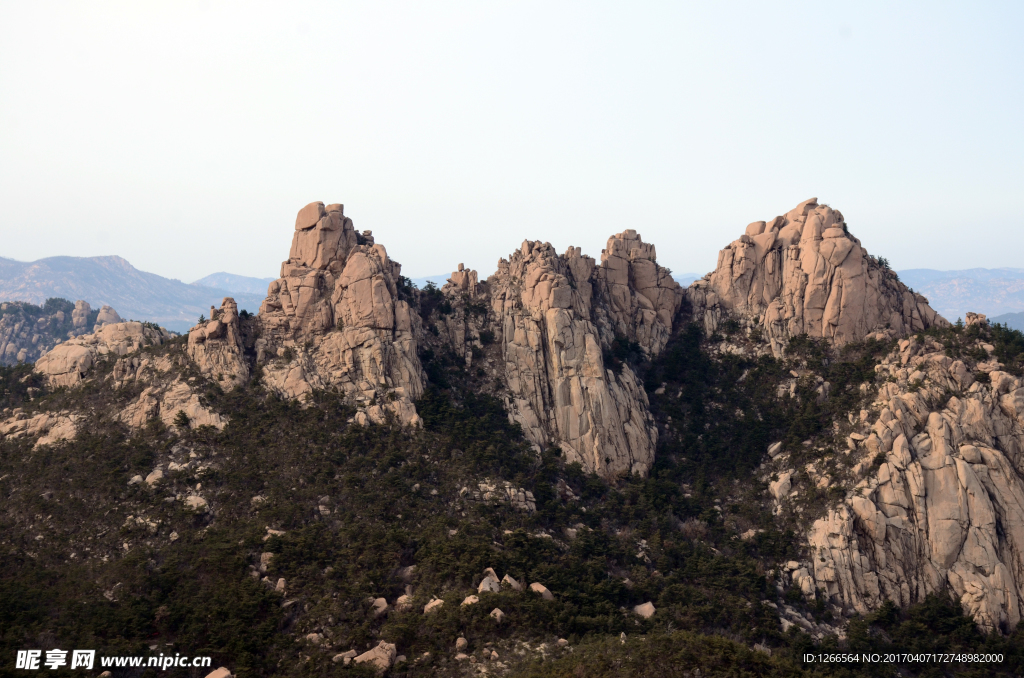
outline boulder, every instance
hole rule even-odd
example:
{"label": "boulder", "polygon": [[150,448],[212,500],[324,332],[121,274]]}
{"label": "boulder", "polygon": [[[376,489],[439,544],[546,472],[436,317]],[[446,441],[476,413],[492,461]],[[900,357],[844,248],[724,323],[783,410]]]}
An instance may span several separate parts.
{"label": "boulder", "polygon": [[184,502],[185,506],[196,513],[206,513],[209,507],[206,499],[200,496],[194,495],[186,498]]}
{"label": "boulder", "polygon": [[506,615],[498,608],[494,608],[489,614],[490,617],[494,619],[499,623],[503,621]]}
{"label": "boulder", "polygon": [[355,650],[350,650],[343,653],[336,654],[332,658],[332,663],[342,663],[347,666],[359,653]]}
{"label": "boulder", "polygon": [[465,598],[461,604],[461,606],[465,606],[472,605],[478,603],[480,599],[477,595],[470,595]]}
{"label": "boulder", "polygon": [[428,614],[433,612],[439,609],[444,605],[444,601],[441,599],[434,598],[425,605],[424,610],[424,614]]}
{"label": "boulder", "polygon": [[208,674],[207,674],[205,678],[232,678],[231,672],[225,667],[221,667]]}
{"label": "boulder", "polygon": [[554,599],[552,593],[543,585],[539,583],[535,582],[535,583],[530,584],[529,590],[540,595],[543,599],[549,601]]}
{"label": "boulder", "polygon": [[154,486],[163,480],[164,476],[163,470],[157,468],[146,476],[145,482],[150,486]]}
{"label": "boulder", "polygon": [[124,322],[119,315],[113,308],[108,305],[103,305],[98,313],[96,321],[96,328],[98,329],[102,326]]}
{"label": "boulder", "polygon": [[516,591],[523,591],[523,585],[508,574],[506,574],[500,583],[508,585],[512,589]]}
{"label": "boulder", "polygon": [[649,600],[648,602],[638,605],[633,608],[634,613],[643,618],[648,619],[654,615],[655,611],[654,605]]}
{"label": "boulder", "polygon": [[383,673],[390,669],[394,663],[397,656],[396,645],[382,641],[376,647],[352,659],[357,664],[367,664],[375,668],[378,673]]}
{"label": "boulder", "polygon": [[395,608],[397,612],[405,612],[411,610],[413,606],[412,603],[412,596],[408,594],[397,597]]}
{"label": "boulder", "polygon": [[468,647],[468,640],[464,637],[459,637],[456,641],[455,648],[457,652],[464,652]]}
{"label": "boulder", "polygon": [[478,593],[491,592],[500,592],[500,584],[496,576],[489,575],[484,577],[478,586]]}

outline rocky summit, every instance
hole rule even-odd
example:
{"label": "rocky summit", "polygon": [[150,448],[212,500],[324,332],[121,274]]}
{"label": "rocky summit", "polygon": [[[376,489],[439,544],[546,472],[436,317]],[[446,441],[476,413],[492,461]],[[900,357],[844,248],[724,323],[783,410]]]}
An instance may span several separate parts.
{"label": "rocky summit", "polygon": [[883,330],[894,336],[903,336],[935,326],[948,326],[948,322],[929,307],[927,299],[904,286],[881,259],[871,257],[858,239],[849,233],[843,215],[813,198],[769,222],[760,221],[749,224],[744,234],[720,253],[716,270],[690,286],[688,294],[696,315],[711,332],[724,317],[733,317],[761,330],[778,356],[791,338],[804,334],[824,338],[837,345],[863,340],[868,335]]}
{"label": "rocky summit", "polygon": [[[218,663],[250,675],[333,673],[412,675],[811,675],[807,653],[920,651],[953,653],[959,671],[976,652],[998,653],[1008,676],[1024,665],[1024,466],[1024,335],[972,313],[953,326],[853,236],[841,212],[812,198],[770,220],[754,222],[720,253],[716,269],[683,288],[636,229],[611,234],[599,256],[525,240],[485,276],[458,263],[443,286],[414,287],[370,230],[357,230],[341,204],[309,203],[295,217],[290,250],[256,315],[226,297],[183,336],[80,303],[4,304],[1,325],[0,485],[7,500],[0,521],[0,595],[27,589],[65,629],[55,635],[32,605],[3,613],[19,639],[101,638],[115,616],[129,644],[207,642]],[[30,574],[34,567],[65,579],[69,608]],[[918,675],[922,667],[905,658],[894,661],[901,675]],[[856,660],[848,675],[873,675],[873,665]]]}

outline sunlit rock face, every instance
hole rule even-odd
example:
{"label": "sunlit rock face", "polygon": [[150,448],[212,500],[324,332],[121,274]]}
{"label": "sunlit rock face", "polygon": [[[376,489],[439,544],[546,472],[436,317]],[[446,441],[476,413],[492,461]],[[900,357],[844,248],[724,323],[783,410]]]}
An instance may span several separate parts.
{"label": "sunlit rock face", "polygon": [[886,329],[898,337],[933,326],[948,326],[948,322],[929,307],[926,299],[908,289],[877,259],[870,257],[859,241],[849,233],[841,213],[812,199],[768,222],[760,221],[749,224],[745,234],[721,251],[715,271],[692,284],[687,293],[695,315],[710,332],[727,316],[761,329],[778,356],[790,338],[802,334],[827,339],[837,345],[863,340],[868,334]]}
{"label": "sunlit rock face", "polygon": [[315,389],[339,388],[361,406],[359,420],[383,421],[390,412],[407,425],[420,423],[412,402],[423,393],[424,376],[417,354],[415,335],[418,319],[406,301],[399,299],[396,285],[402,269],[373,238],[369,232],[357,234],[340,204],[325,205],[318,202],[305,206],[297,215],[289,259],[282,264],[281,278],[271,283],[258,317],[261,335],[257,343],[257,361],[262,367],[264,384],[286,397],[301,398]]}
{"label": "sunlit rock face", "polygon": [[499,342],[501,358],[498,374],[507,386],[506,405],[511,417],[521,425],[528,439],[539,447],[559,446],[566,460],[608,477],[632,473],[646,474],[653,462],[657,434],[643,387],[629,365],[606,365],[605,354],[615,340],[635,342],[651,357],[665,348],[684,294],[681,288],[655,260],[655,248],[643,242],[634,230],[610,237],[600,264],[573,246],[559,256],[549,243],[525,241],[518,250],[499,262],[498,271],[480,284],[475,271],[457,270],[443,290],[455,304],[484,303],[490,309],[486,320],[447,322],[444,335],[461,354],[470,354],[462,349],[484,330],[492,332]]}
{"label": "sunlit rock face", "polygon": [[1010,630],[1019,623],[1024,605],[1024,390],[1020,379],[1005,372],[994,358],[967,369],[963,361],[950,359],[941,345],[928,339],[923,342],[906,339],[877,369],[889,380],[881,386],[860,442],[851,441],[852,454],[863,456],[864,476],[845,500],[814,523],[807,537],[811,566],[808,590],[821,592],[832,601],[863,614],[878,608],[887,598],[903,606],[923,600],[926,594],[951,590],[979,625],[989,630]]}

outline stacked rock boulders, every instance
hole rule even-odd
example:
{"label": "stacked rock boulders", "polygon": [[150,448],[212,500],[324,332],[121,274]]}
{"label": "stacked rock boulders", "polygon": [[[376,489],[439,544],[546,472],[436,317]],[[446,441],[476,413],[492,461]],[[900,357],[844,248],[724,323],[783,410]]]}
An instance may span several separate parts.
{"label": "stacked rock boulders", "polygon": [[412,402],[422,394],[425,380],[418,357],[415,334],[418,317],[400,297],[397,288],[401,267],[389,258],[383,246],[374,243],[371,233],[357,234],[340,204],[327,205],[318,202],[306,206],[298,213],[289,259],[282,264],[281,278],[271,284],[258,316],[262,335],[257,342],[258,361],[263,365],[265,384],[286,397],[300,398],[315,389],[338,387],[361,406],[360,420],[383,421],[389,413],[405,424],[420,422]]}
{"label": "stacked rock boulders", "polygon": [[244,355],[244,348],[237,305],[233,298],[224,298],[220,309],[211,308],[209,319],[189,331],[187,350],[189,356],[204,375],[217,381],[229,389],[245,382],[249,376],[249,367]]}
{"label": "stacked rock boulders", "polygon": [[160,345],[172,337],[166,330],[132,321],[105,325],[93,334],[78,336],[58,345],[35,362],[35,369],[45,376],[51,387],[72,387],[80,384],[99,358],[124,356],[148,345]]}

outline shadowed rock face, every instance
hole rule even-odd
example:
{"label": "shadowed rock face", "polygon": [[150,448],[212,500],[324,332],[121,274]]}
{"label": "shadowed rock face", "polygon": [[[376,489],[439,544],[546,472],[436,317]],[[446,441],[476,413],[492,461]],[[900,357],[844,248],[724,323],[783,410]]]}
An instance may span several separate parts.
{"label": "shadowed rock face", "polygon": [[406,301],[399,299],[396,285],[402,267],[390,260],[383,246],[375,244],[369,232],[358,236],[340,204],[311,203],[298,212],[289,259],[282,264],[281,278],[271,283],[259,315],[261,338],[257,341],[258,361],[264,364],[264,383],[286,397],[301,397],[314,389],[338,387],[364,407],[356,418],[382,421],[389,411],[405,424],[420,422],[412,402],[423,393],[424,377],[416,350],[415,330],[418,319]]}
{"label": "shadowed rock face", "polygon": [[768,222],[754,222],[747,227],[745,234],[721,251],[715,271],[692,284],[687,293],[696,316],[711,333],[727,314],[753,327],[760,327],[778,356],[790,338],[801,334],[828,339],[837,345],[863,340],[869,334],[886,328],[898,337],[933,326],[948,326],[948,322],[932,310],[923,296],[914,294],[862,247],[860,241],[849,234],[841,213],[810,198],[791,211]]}

